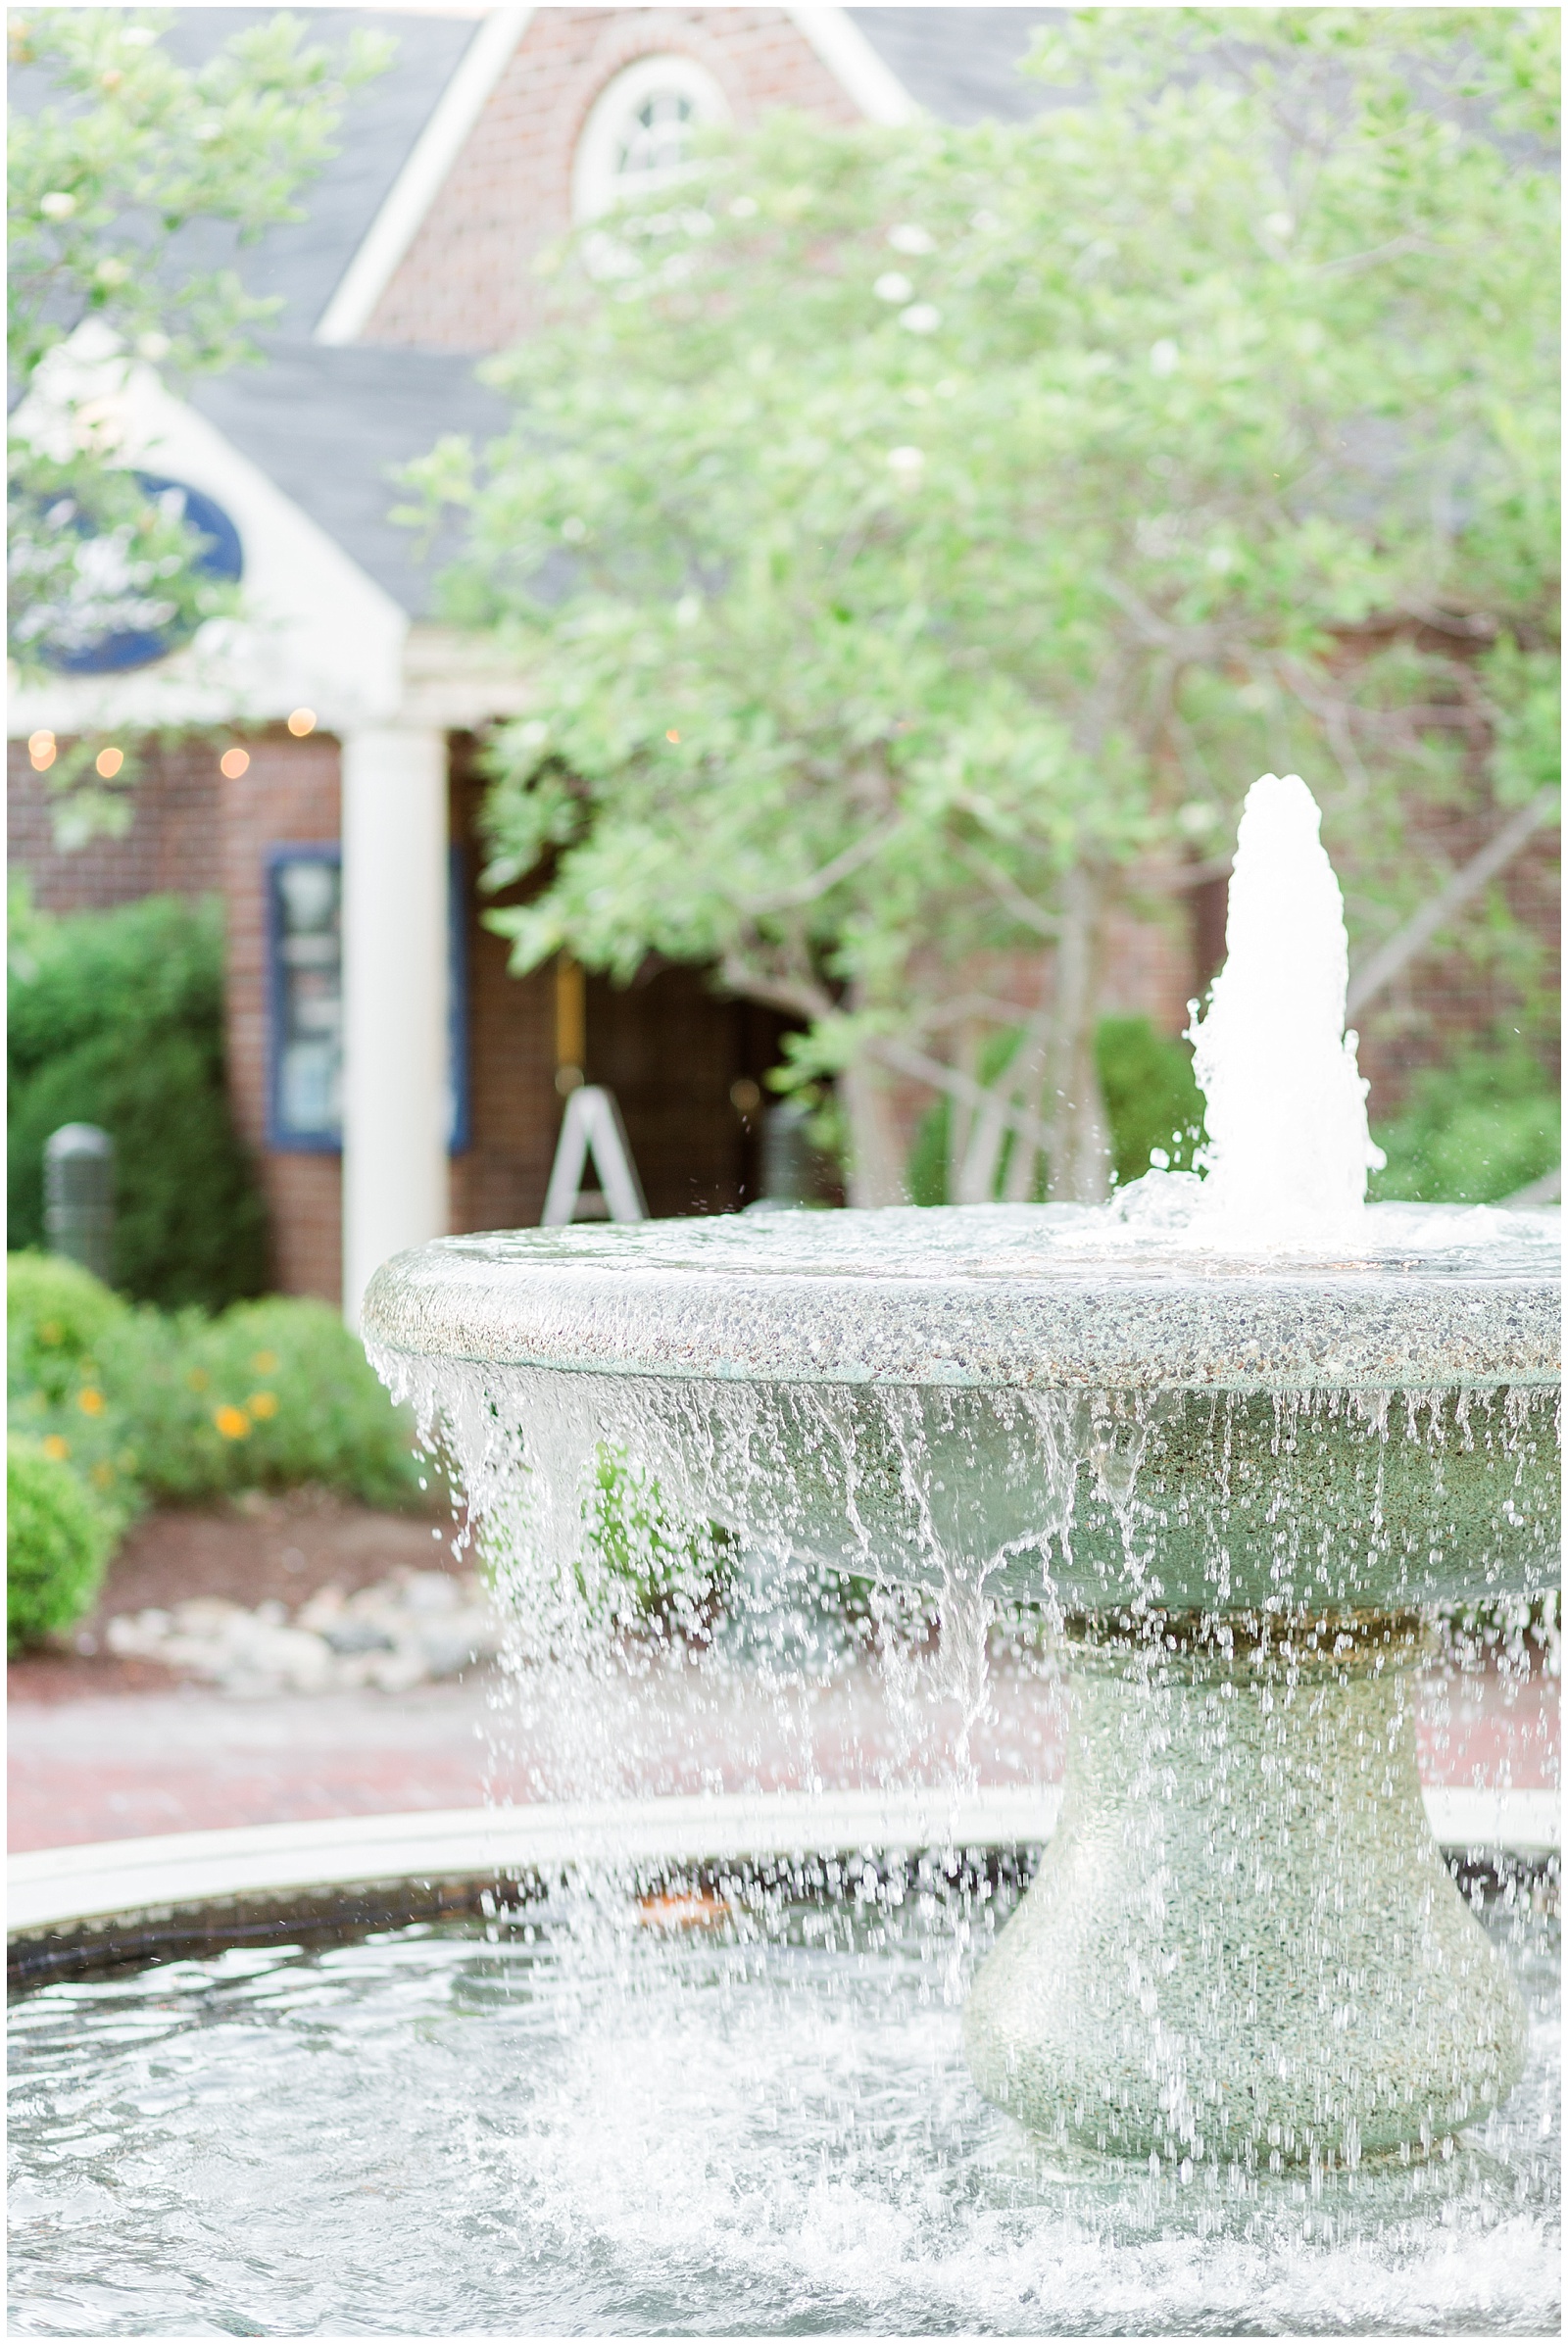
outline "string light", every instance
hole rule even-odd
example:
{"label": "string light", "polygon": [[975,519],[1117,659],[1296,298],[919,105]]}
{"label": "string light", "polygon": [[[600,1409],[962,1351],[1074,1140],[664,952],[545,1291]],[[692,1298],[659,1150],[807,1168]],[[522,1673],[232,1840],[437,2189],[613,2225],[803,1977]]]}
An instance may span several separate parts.
{"label": "string light", "polygon": [[232,747],[223,754],[220,761],[220,771],[226,778],[237,779],[247,771],[251,761],[249,754],[243,748]]}
{"label": "string light", "polygon": [[298,738],[302,738],[308,735],[315,729],[317,722],[316,712],[311,708],[302,707],[295,709],[286,718],[288,732]]}
{"label": "string light", "polygon": [[29,737],[27,745],[31,764],[36,771],[44,771],[54,762],[57,755],[57,743],[52,731],[38,730]]}
{"label": "string light", "polygon": [[95,760],[95,769],[102,778],[112,779],[120,773],[124,762],[123,753],[117,747],[110,746],[101,751]]}

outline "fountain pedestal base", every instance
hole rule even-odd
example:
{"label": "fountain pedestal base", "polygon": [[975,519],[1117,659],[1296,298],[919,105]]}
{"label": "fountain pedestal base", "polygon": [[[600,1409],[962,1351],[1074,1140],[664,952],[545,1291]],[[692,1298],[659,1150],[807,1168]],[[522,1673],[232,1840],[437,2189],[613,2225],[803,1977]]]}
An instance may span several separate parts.
{"label": "fountain pedestal base", "polygon": [[1521,2075],[1526,2022],[1515,1988],[1448,1874],[1426,1822],[1417,1774],[1410,1680],[1420,1630],[1412,1618],[1362,1614],[1343,1620],[1086,1622],[1073,1640],[1068,1766],[1061,1817],[1035,1882],[978,1975],[964,2017],[967,2055],[980,2089],[1036,2132],[1067,2145],[1164,2164],[1353,2165],[1365,2155],[1422,2151],[1498,2104]]}

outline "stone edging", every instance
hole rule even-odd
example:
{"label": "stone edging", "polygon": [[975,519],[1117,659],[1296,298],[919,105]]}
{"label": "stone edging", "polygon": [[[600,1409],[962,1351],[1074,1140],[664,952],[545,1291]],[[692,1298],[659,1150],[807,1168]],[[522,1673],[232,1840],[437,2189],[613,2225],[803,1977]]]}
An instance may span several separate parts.
{"label": "stone edging", "polygon": [[[8,1927],[12,1939],[85,1922],[255,1895],[402,1880],[474,1878],[600,1862],[690,1864],[858,1847],[884,1850],[1044,1840],[1055,1826],[1060,1786],[993,1787],[956,1797],[934,1789],[889,1795],[873,1791],[691,1797],[394,1814],[156,1836],[34,1851],[9,1859]],[[1558,1795],[1550,1789],[1486,1791],[1437,1785],[1424,1791],[1429,1822],[1443,1847],[1545,1856],[1560,1847]]]}

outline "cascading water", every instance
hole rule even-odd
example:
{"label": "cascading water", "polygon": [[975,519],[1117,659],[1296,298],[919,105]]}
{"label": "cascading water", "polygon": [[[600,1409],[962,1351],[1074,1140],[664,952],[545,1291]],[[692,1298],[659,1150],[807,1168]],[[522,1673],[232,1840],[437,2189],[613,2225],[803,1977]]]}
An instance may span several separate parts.
{"label": "cascading water", "polygon": [[[497,1914],[485,1949],[428,1937],[190,1978],[208,2031],[180,2030],[152,2084],[125,2049],[117,2087],[159,2091],[193,2179],[230,2154],[206,2111],[228,2105],[263,2019],[277,2090],[319,2113],[345,2195],[317,2173],[297,2221],[324,2237],[323,2324],[352,2298],[338,2274],[370,2234],[421,2328],[1149,2332],[1538,2330],[1554,2317],[1557,2181],[1549,1919],[1523,1874],[1463,1901],[1427,1830],[1415,1768],[1413,1682],[1439,1607],[1522,1603],[1556,1584],[1556,1218],[1364,1203],[1373,1151],[1346,1002],[1344,909],[1305,785],[1268,775],[1248,794],[1231,891],[1227,961],[1194,1040],[1208,1110],[1205,1177],[1152,1172],[1104,1207],[807,1213],[455,1239],[386,1265],[367,1304],[371,1355],[460,1470],[476,1537],[514,1611],[506,1733],[525,1742],[538,1797],[818,1782],[832,1741],[838,1782],[896,1784],[913,1766],[960,1790],[1004,1714],[1022,1780],[1069,1718],[1062,1811],[1021,1905],[1012,1873],[952,1849],[911,1870],[837,1849],[694,1882],[685,1901],[622,1871],[580,1868],[544,1907]],[[407,2248],[410,2206],[463,2275],[447,2290]],[[168,1999],[114,2020],[125,2044],[164,2037]],[[34,2027],[68,2044],[80,2010],[64,1988]],[[390,2158],[398,2224],[363,2229]],[[117,2085],[106,2082],[78,2119],[98,2138]]]}

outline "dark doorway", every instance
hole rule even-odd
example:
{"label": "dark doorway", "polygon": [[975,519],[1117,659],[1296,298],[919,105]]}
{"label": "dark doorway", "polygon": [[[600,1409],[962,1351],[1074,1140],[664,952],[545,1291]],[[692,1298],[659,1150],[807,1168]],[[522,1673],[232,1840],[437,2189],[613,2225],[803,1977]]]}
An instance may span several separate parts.
{"label": "dark doorway", "polygon": [[700,969],[652,962],[624,989],[590,975],[586,986],[586,1078],[612,1091],[617,1100],[653,1217],[736,1210],[760,1194],[761,1109],[773,1097],[762,1079],[781,1059],[786,1020],[770,1009],[714,994]]}

